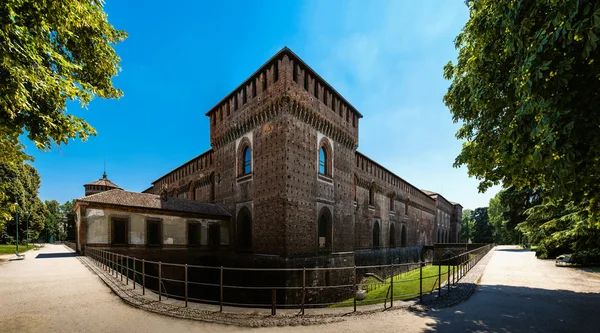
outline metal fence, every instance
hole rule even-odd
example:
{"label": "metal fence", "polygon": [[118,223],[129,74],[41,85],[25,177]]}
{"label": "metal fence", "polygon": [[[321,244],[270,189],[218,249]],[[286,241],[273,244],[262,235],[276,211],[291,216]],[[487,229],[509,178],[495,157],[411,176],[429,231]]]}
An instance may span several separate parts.
{"label": "metal fence", "polygon": [[303,315],[305,308],[350,306],[356,311],[357,306],[365,304],[384,303],[384,307],[393,306],[394,301],[419,298],[422,302],[424,294],[435,292],[441,295],[443,288],[451,288],[482,258],[494,247],[492,243],[479,248],[450,257],[416,263],[364,266],[320,268],[256,268],[220,267],[169,263],[140,259],[101,249],[86,247],[85,254],[94,261],[96,265],[126,285],[131,285],[133,289],[141,289],[141,295],[146,295],[147,290],[157,294],[159,302],[164,298],[178,299],[183,302],[182,306],[188,307],[188,302],[208,303],[218,305],[221,312],[224,306],[257,307],[269,307],[274,315],[278,308],[298,308]]}

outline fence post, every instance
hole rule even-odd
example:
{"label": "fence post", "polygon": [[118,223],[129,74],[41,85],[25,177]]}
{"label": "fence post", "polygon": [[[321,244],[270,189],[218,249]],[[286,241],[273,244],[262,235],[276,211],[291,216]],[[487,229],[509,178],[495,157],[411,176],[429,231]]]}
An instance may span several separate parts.
{"label": "fence post", "polygon": [[223,308],[223,266],[221,266],[220,269],[220,312],[222,312]]}
{"label": "fence post", "polygon": [[448,291],[450,291],[451,285],[450,268],[450,259],[448,259],[447,266],[447,281]]}
{"label": "fence post", "polygon": [[276,289],[272,289],[271,302],[272,304],[271,315],[274,316],[276,315]]}
{"label": "fence post", "polygon": [[128,285],[129,279],[129,257],[127,256],[125,256],[126,262],[126,285]]}
{"label": "fence post", "polygon": [[142,295],[145,295],[145,259],[142,259]]}
{"label": "fence post", "polygon": [[305,301],[306,283],[306,270],[304,266],[303,269],[303,280],[302,278],[303,284],[302,291],[301,310],[303,316],[305,313]]}
{"label": "fence post", "polygon": [[185,264],[185,307],[189,306],[188,305],[188,266],[189,265]]}
{"label": "fence post", "polygon": [[420,284],[420,301],[422,304],[423,300],[423,266],[424,264],[421,260],[419,267],[420,265],[420,280],[419,278]]}
{"label": "fence post", "polygon": [[393,307],[394,295],[394,286],[393,282],[394,276],[394,266],[392,261],[391,266],[391,282],[390,280],[391,294],[390,307]]}
{"label": "fence post", "polygon": [[136,284],[136,280],[137,276],[135,275],[137,274],[136,267],[136,259],[137,258],[133,257],[133,275],[132,273],[133,279],[133,288],[135,291]]}
{"label": "fence post", "polygon": [[438,296],[441,296],[441,270],[442,264],[441,260],[439,260],[438,265]]}
{"label": "fence post", "polygon": [[354,278],[353,287],[354,293],[353,298],[354,312],[356,312],[356,308],[357,306],[356,302],[357,286],[357,272],[356,267],[355,265],[353,270],[354,274]]}
{"label": "fence post", "polygon": [[162,297],[162,287],[161,289],[162,283],[162,264],[159,260],[158,267],[158,275],[159,279],[158,283],[159,297],[159,301],[161,301]]}

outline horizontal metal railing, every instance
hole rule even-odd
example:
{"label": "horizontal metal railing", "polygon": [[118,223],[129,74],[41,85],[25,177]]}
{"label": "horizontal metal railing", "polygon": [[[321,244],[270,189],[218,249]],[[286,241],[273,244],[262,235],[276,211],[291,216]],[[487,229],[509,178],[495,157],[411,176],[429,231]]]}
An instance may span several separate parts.
{"label": "horizontal metal railing", "polygon": [[[277,308],[299,308],[301,313],[308,307],[343,306],[348,304],[351,298],[354,311],[362,302],[356,298],[359,290],[371,291],[388,286],[386,296],[369,299],[368,304],[382,302],[386,308],[388,300],[393,307],[393,301],[419,297],[422,302],[424,294],[431,293],[437,288],[437,293],[441,295],[444,281],[448,290],[467,274],[471,268],[493,248],[493,243],[479,248],[447,258],[415,263],[323,268],[257,268],[223,267],[167,263],[136,258],[98,248],[86,247],[85,254],[94,261],[96,265],[128,286],[131,280],[132,289],[141,288],[141,294],[145,296],[147,289],[157,294],[159,302],[164,297],[183,300],[186,308],[189,301],[219,305],[219,309],[223,312],[223,306],[270,307],[275,315]],[[247,285],[235,284],[235,281],[245,280],[243,274],[261,274],[254,281],[269,281],[274,273],[285,273],[292,283],[286,283],[286,278],[279,277],[283,284],[277,285]],[[315,285],[316,279],[307,282],[307,276],[324,273],[325,275],[343,273],[347,278],[336,284]],[[342,295],[348,295],[345,302],[324,302],[317,297],[317,301],[309,300],[309,296],[317,296],[330,291],[337,292]],[[406,294],[394,295],[394,286],[411,283],[419,280],[419,290]],[[363,276],[367,272],[377,272],[386,277],[375,282],[362,282],[358,280],[359,275]],[[292,293],[296,301],[292,304],[277,302],[277,292]],[[424,275],[423,267],[438,265],[437,274]],[[424,289],[423,281],[430,281],[435,279],[430,290]],[[247,293],[252,293],[253,302],[247,301]],[[408,278],[410,274],[415,275],[418,269],[419,277]],[[223,296],[228,293],[227,299]]]}

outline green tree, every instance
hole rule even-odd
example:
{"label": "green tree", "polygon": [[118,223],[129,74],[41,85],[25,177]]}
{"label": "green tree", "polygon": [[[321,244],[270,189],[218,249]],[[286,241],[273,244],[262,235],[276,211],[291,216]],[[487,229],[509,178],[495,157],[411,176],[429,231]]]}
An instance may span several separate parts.
{"label": "green tree", "polygon": [[472,240],[473,228],[473,220],[471,219],[473,212],[473,210],[469,209],[464,209],[463,211],[461,225],[461,239],[466,243],[468,243],[471,238]]}
{"label": "green tree", "polygon": [[455,122],[463,122],[456,136],[464,140],[463,147],[455,162],[455,166],[467,165],[470,175],[480,180],[479,191],[484,191],[494,184],[501,184],[506,188],[514,185],[518,188],[544,188],[546,197],[567,202],[581,202],[589,210],[588,221],[600,227],[598,216],[600,195],[600,120],[596,109],[600,102],[600,62],[597,42],[600,31],[600,2],[591,0],[478,0],[468,2],[470,18],[454,42],[459,52],[457,63],[444,66],[444,77],[452,81],[444,100],[451,111]]}
{"label": "green tree", "polygon": [[[18,209],[20,217],[19,222],[19,233],[21,242],[25,240],[27,225],[29,226],[30,240],[34,240],[39,236],[39,232],[44,228],[44,224],[47,213],[45,205],[38,197],[38,192],[40,185],[40,178],[35,168],[27,163],[16,164],[7,162],[0,161],[0,184],[4,184],[5,191],[0,202],[0,242],[12,241],[16,237],[15,222],[15,211]],[[18,201],[18,206],[14,204]]]}
{"label": "green tree", "polygon": [[543,191],[539,190],[534,190],[526,188],[519,190],[516,187],[512,186],[502,190],[494,197],[490,201],[488,211],[490,222],[494,230],[494,238],[497,243],[504,244],[516,244],[520,241],[521,232],[517,230],[516,226],[525,221],[528,215],[526,212],[530,208],[542,203],[542,195]]}
{"label": "green tree", "polygon": [[471,216],[471,219],[473,227],[471,234],[471,238],[474,243],[490,243],[494,242],[493,231],[488,215],[488,208],[486,207],[475,208]]}
{"label": "green tree", "polygon": [[[19,137],[24,134],[40,149],[47,150],[54,144],[67,144],[69,139],[80,138],[84,140],[96,132],[85,120],[68,113],[66,106],[68,101],[77,101],[84,107],[96,96],[104,98],[119,98],[123,93],[114,87],[110,79],[118,73],[120,59],[115,52],[114,45],[126,39],[126,33],[111,26],[103,9],[103,1],[97,0],[32,1],[14,0],[3,0],[0,6],[0,118],[0,160],[18,164],[27,158]],[[5,187],[0,184],[0,200]]]}
{"label": "green tree", "polygon": [[73,210],[74,200],[72,201],[68,201],[61,205],[60,209],[65,219],[66,235],[66,239],[72,241],[76,240],[76,228],[75,211]]}

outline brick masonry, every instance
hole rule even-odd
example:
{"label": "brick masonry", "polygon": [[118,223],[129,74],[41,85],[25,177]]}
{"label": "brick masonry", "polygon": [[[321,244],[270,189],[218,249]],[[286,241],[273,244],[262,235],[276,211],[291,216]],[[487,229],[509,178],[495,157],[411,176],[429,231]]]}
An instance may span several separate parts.
{"label": "brick masonry", "polygon": [[[252,248],[243,250],[244,256],[253,256],[255,265],[268,255],[278,257],[281,265],[293,266],[307,258],[320,258],[313,261],[316,265],[335,265],[336,260],[324,260],[318,241],[319,213],[328,211],[331,215],[331,236],[329,252],[332,259],[336,254],[376,248],[416,247],[430,245],[439,240],[437,236],[436,214],[441,211],[439,200],[420,190],[358,151],[359,120],[363,116],[296,55],[285,47],[230,94],[205,114],[210,118],[210,140],[212,149],[185,163],[157,180],[145,192],[158,194],[165,188],[170,195],[220,204],[233,214],[230,233],[232,250],[237,251],[236,216],[241,207],[248,207],[252,216]],[[447,230],[455,242],[460,227],[461,206],[444,200],[443,212],[448,210],[453,219]],[[330,171],[328,175],[319,175],[319,148],[323,140],[330,143]],[[242,150],[245,144],[251,148],[251,174],[241,176]],[[380,232],[375,235],[376,223]],[[354,264],[343,259],[345,265]]]}

